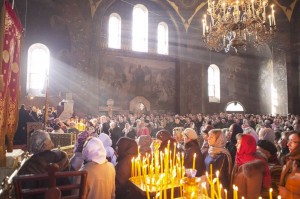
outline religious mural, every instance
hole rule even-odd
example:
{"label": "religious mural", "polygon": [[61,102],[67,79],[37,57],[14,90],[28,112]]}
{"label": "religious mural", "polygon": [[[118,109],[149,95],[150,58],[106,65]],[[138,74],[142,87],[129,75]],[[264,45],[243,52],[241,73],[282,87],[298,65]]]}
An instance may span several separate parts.
{"label": "religious mural", "polygon": [[103,61],[99,68],[99,73],[98,75],[99,81],[100,105],[105,103],[107,99],[112,98],[117,106],[120,106],[124,109],[128,109],[128,105],[130,100],[137,96],[142,96],[151,102],[151,109],[158,110],[174,110],[175,88],[175,65],[173,62],[152,60],[127,57],[119,57],[105,56],[105,61]]}

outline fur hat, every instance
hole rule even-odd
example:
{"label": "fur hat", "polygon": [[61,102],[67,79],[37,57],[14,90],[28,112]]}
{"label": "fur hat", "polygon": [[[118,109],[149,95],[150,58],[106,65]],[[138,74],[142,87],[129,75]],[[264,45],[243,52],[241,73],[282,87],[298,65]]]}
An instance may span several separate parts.
{"label": "fur hat", "polygon": [[85,144],[82,152],[82,156],[85,162],[86,161],[92,161],[97,163],[100,164],[104,163],[106,160],[106,158],[107,154],[102,142],[99,138],[93,137],[90,138],[92,139],[88,139]]}
{"label": "fur hat", "polygon": [[271,142],[267,140],[260,140],[257,142],[257,146],[258,146],[265,150],[270,152],[271,156],[272,155],[276,154],[277,150],[274,144]]}
{"label": "fur hat", "polygon": [[197,134],[195,130],[191,128],[187,128],[183,131],[183,135],[184,135],[190,139],[195,140],[199,139],[198,138]]}

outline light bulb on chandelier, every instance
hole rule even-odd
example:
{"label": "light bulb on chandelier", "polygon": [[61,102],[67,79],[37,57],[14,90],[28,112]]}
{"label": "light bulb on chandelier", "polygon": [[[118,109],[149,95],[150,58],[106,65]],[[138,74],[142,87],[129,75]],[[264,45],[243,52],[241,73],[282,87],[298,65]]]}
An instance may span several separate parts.
{"label": "light bulb on chandelier", "polygon": [[203,31],[203,35],[202,35],[204,46],[210,49],[218,52],[224,49],[226,53],[233,47],[236,51],[240,48],[246,49],[247,43],[253,43],[255,47],[262,45],[271,41],[276,30],[276,25],[274,5],[271,6],[271,13],[267,18],[266,9],[268,5],[268,0],[215,0],[217,1],[208,0],[207,14],[205,14],[202,20]]}

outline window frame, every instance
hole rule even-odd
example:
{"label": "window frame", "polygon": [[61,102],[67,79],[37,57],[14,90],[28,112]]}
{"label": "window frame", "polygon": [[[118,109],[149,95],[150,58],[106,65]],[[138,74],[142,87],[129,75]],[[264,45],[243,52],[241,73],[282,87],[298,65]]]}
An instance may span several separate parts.
{"label": "window frame", "polygon": [[[148,52],[148,10],[145,5],[140,4],[138,4],[133,7],[132,16],[132,50],[138,52]],[[136,16],[136,13],[138,9],[142,10],[144,13],[144,21],[142,22],[138,21],[143,17],[139,16]],[[141,25],[142,23],[143,27],[138,27],[137,29],[137,26]]]}
{"label": "window frame", "polygon": [[[208,68],[207,74],[208,74],[207,82],[208,84],[208,94],[209,102],[220,103],[220,70],[218,66],[214,64],[211,64]],[[213,87],[213,91],[211,91],[211,87]],[[211,73],[213,74],[210,74]]]}
{"label": "window frame", "polygon": [[[108,48],[117,49],[121,49],[121,45],[122,37],[121,39],[122,29],[122,21],[121,16],[117,13],[113,13],[111,14],[110,14],[108,22]],[[114,27],[118,30],[115,31],[118,33],[114,33],[114,38],[111,32],[113,27],[110,26],[113,25],[111,21],[114,17],[115,19],[116,17],[118,24],[114,24],[118,27]]]}

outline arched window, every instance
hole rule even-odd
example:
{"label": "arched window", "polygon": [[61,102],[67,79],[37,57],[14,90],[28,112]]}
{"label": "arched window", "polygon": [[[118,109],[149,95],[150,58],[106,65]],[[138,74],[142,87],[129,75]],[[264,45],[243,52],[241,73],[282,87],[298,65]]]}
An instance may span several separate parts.
{"label": "arched window", "polygon": [[108,31],[109,29],[108,36],[108,46],[109,48],[120,49],[121,47],[121,16],[116,13],[112,13],[109,18],[109,24]]}
{"label": "arched window", "polygon": [[161,22],[158,24],[157,33],[157,53],[160,54],[168,55],[168,26],[165,22]]}
{"label": "arched window", "polygon": [[50,58],[50,54],[49,49],[45,45],[40,43],[36,43],[36,44],[31,45],[28,50],[27,74],[27,95],[30,96],[45,96],[47,83],[47,80],[49,72]]}
{"label": "arched window", "polygon": [[148,11],[146,7],[143,5],[139,4],[135,6],[134,6],[133,10],[132,33],[132,50],[142,52],[148,52]]}
{"label": "arched window", "polygon": [[209,66],[208,71],[208,92],[209,102],[215,102],[219,103],[220,101],[220,71],[218,67],[214,64],[213,64]]}
{"label": "arched window", "polygon": [[225,112],[244,112],[245,110],[243,106],[240,102],[234,101],[233,102],[229,102],[226,107],[225,110]]}

